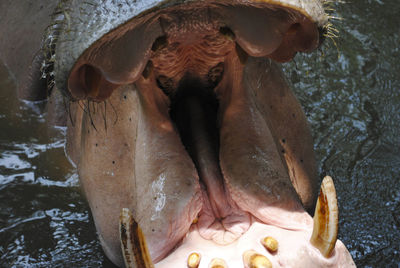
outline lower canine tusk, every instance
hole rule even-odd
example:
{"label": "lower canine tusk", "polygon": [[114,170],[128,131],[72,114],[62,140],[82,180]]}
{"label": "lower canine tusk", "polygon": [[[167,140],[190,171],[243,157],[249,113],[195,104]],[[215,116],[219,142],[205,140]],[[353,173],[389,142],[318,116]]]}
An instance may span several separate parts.
{"label": "lower canine tusk", "polygon": [[128,208],[122,208],[120,215],[120,235],[121,247],[123,254],[125,263],[125,267],[130,268],[136,267],[137,268],[155,268],[151,260],[148,250],[145,238],[140,227],[133,217],[131,213]]}
{"label": "lower canine tusk", "polygon": [[338,230],[338,210],[336,192],[332,178],[327,175],[323,180],[321,186],[320,192],[315,210],[313,232],[310,240],[311,244],[319,250],[323,256],[327,258],[331,256],[336,243]]}

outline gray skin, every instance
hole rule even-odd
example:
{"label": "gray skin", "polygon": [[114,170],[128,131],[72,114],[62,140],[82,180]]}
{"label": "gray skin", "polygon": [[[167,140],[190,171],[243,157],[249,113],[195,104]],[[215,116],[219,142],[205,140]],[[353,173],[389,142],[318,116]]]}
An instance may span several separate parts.
{"label": "gray skin", "polygon": [[[1,58],[15,75],[21,98],[33,100],[49,98],[49,114],[54,115],[53,123],[67,125],[67,155],[78,168],[80,180],[88,200],[104,251],[115,264],[123,266],[118,229],[119,214],[122,208],[129,208],[141,226],[148,242],[151,255],[155,262],[161,260],[184,236],[195,219],[205,214],[203,207],[207,206],[222,219],[226,216],[219,206],[223,201],[232,213],[243,218],[252,217],[285,228],[298,228],[285,220],[306,210],[313,211],[319,185],[310,131],[304,113],[275,61],[289,61],[298,51],[309,52],[320,44],[320,31],[328,21],[320,1],[275,1],[274,4],[236,1],[120,1],[62,1],[56,6],[54,1],[26,1],[22,4],[15,1],[1,1],[0,6],[0,25],[10,25],[0,29],[1,36],[10,36],[11,39],[0,38]],[[219,106],[215,121],[218,127],[217,142],[200,134],[204,129],[196,125],[194,136],[206,147],[220,146],[216,149],[186,151],[178,125],[180,119],[171,120],[170,109],[181,87],[196,88],[199,84],[201,88],[211,88],[217,97]],[[211,45],[199,45],[199,56],[194,56],[192,65],[173,60],[181,56],[171,44],[193,40],[197,45],[210,36],[213,43],[224,43],[213,56],[201,63]],[[226,195],[221,202],[204,203],[204,195],[219,198]],[[60,102],[60,92],[70,104],[68,112]],[[261,204],[272,215],[265,215],[254,209]],[[43,57],[45,79],[41,78],[40,68]],[[16,19],[23,14],[29,14],[25,20]],[[221,179],[207,181],[207,176]],[[223,71],[213,68],[219,64]],[[17,50],[21,57],[14,57]],[[209,119],[197,119],[203,123]],[[42,53],[37,53],[42,45]]]}
{"label": "gray skin", "polygon": [[14,76],[17,85],[19,98],[33,101],[47,99],[47,87],[46,80],[41,78],[42,74],[40,70],[41,65],[44,59],[43,54],[41,49],[42,45],[43,34],[48,26],[51,22],[51,15],[56,6],[56,2],[51,0],[39,1],[20,1],[5,0],[0,2],[0,25],[2,26],[0,30],[0,58],[6,65]]}

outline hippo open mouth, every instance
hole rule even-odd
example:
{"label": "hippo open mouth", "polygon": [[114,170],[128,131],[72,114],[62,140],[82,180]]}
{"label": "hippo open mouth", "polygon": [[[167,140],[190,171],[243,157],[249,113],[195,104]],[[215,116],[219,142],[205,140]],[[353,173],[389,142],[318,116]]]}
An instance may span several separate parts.
{"label": "hippo open mouth", "polygon": [[[123,263],[118,230],[121,224],[122,248],[126,266],[149,267],[156,263],[158,267],[270,267],[324,267],[354,264],[344,245],[336,242],[337,226],[337,207],[333,184],[329,178],[323,184],[314,221],[306,211],[314,208],[318,192],[316,170],[311,136],[304,114],[275,61],[289,61],[299,51],[308,52],[318,47],[326,19],[321,3],[314,1],[218,1],[167,1],[157,5],[149,4],[145,12],[135,13],[136,4],[119,4],[115,15],[133,12],[135,17],[110,27],[107,23],[91,26],[100,29],[92,37],[77,35],[86,25],[74,26],[73,19],[84,21],[81,9],[67,9],[56,48],[55,75],[56,85],[73,100],[70,124],[68,128],[67,152],[78,167],[80,178],[89,202],[103,248],[110,259],[119,266]],[[95,4],[99,17],[108,6]],[[120,223],[117,216],[123,207],[123,212]],[[83,113],[78,106],[85,107]]]}

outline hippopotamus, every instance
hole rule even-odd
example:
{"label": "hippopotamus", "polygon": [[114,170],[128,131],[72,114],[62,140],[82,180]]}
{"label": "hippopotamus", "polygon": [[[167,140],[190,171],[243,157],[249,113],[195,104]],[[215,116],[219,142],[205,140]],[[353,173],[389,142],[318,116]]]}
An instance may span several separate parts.
{"label": "hippopotamus", "polygon": [[[21,47],[29,46],[21,64],[13,64],[17,52],[3,56],[19,82],[20,96],[34,99],[49,98],[49,113],[67,127],[66,155],[77,168],[81,185],[87,198],[103,250],[111,261],[121,267],[354,267],[351,255],[342,242],[338,239],[338,206],[332,178],[325,176],[320,187],[310,130],[304,113],[286,80],[279,63],[289,61],[299,52],[310,52],[321,46],[329,24],[329,16],[325,13],[326,1],[310,0],[150,0],[128,1],[100,0],[63,0],[58,2],[27,1],[23,4],[5,0],[0,10],[21,10],[22,4],[27,12],[33,13],[26,21],[25,37],[13,35],[15,40],[21,40]],[[0,23],[9,23],[9,15],[5,15]],[[38,38],[37,32],[43,33],[44,39]]]}

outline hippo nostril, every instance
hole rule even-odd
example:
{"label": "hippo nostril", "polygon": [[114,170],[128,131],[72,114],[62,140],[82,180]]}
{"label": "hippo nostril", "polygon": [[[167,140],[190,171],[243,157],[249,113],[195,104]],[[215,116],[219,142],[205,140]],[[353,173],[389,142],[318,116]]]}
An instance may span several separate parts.
{"label": "hippo nostril", "polygon": [[253,250],[248,250],[243,253],[243,261],[246,268],[272,268],[272,264],[267,257],[264,256],[260,254]]}
{"label": "hippo nostril", "polygon": [[201,258],[200,254],[196,253],[191,253],[188,258],[187,263],[188,268],[197,268],[199,266]]}
{"label": "hippo nostril", "polygon": [[76,75],[71,76],[70,90],[73,95],[78,95],[83,92],[76,92],[79,90],[84,92],[86,96],[94,96],[98,94],[98,82],[100,78],[101,75],[99,71],[95,68],[89,65],[84,64],[86,65],[82,65],[75,73],[72,73]]}
{"label": "hippo nostril", "polygon": [[106,80],[99,69],[91,65],[87,64],[84,64],[76,68],[72,71],[68,81],[68,87],[74,99],[88,99],[96,101],[102,101],[106,99],[111,95],[113,90],[118,86]]}

